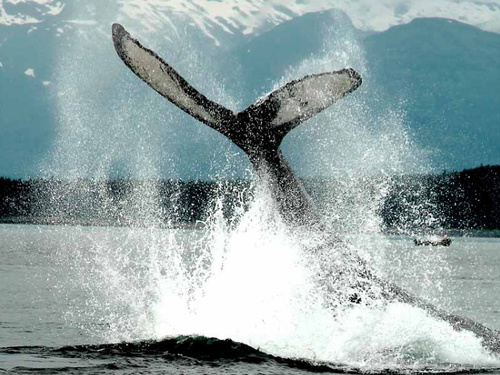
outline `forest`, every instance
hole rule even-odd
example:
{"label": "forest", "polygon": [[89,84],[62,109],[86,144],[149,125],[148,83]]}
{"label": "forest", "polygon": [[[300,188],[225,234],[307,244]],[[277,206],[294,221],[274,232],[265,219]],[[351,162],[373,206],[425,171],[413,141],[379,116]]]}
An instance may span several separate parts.
{"label": "forest", "polygon": [[[14,180],[0,177],[0,223],[64,224],[77,225],[148,226],[152,225],[177,227],[206,221],[215,204],[221,206],[224,217],[229,218],[236,212],[244,212],[253,192],[251,181],[242,180],[217,182],[172,180],[160,181],[136,181],[128,179],[104,180],[81,179],[74,181],[62,181],[51,179]],[[384,231],[394,233],[423,232],[437,229],[484,230],[500,230],[500,166],[482,166],[458,172],[444,172],[440,174],[405,175],[391,177],[388,189],[378,208]],[[326,181],[305,181],[305,186],[314,198],[320,195],[317,190],[334,186],[339,182],[333,179]]]}
{"label": "forest", "polygon": [[496,230],[500,229],[500,166],[482,166],[474,169],[464,170],[460,172],[444,172],[438,175],[434,174],[401,176],[394,181],[389,192],[380,209],[381,214],[386,228],[416,228],[426,221],[435,223],[427,225],[449,229]]}

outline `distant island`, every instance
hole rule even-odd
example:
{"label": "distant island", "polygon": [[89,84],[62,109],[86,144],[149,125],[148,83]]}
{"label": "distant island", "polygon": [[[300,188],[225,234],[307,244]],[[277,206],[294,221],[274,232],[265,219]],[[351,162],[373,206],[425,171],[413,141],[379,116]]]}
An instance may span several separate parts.
{"label": "distant island", "polygon": [[[253,193],[250,181],[243,180],[216,182],[210,181],[183,181],[177,180],[155,181],[138,181],[126,179],[117,179],[108,181],[85,179],[74,181],[62,181],[51,179],[16,180],[0,177],[0,223],[127,226],[143,226],[152,225],[182,227],[205,221],[214,204],[221,205],[224,216],[231,217],[237,207],[248,204]],[[392,177],[389,190],[379,206],[379,213],[383,220],[383,231],[400,234],[432,231],[437,229],[446,230],[470,231],[500,236],[500,166],[482,166],[458,172],[444,172],[440,174],[406,175]],[[156,192],[157,212],[158,219],[153,223],[142,221],[137,214],[142,208],[137,206],[136,196],[152,191]],[[314,198],[320,196],[318,189],[327,189],[339,182],[334,179],[324,181],[306,180],[304,184]]]}

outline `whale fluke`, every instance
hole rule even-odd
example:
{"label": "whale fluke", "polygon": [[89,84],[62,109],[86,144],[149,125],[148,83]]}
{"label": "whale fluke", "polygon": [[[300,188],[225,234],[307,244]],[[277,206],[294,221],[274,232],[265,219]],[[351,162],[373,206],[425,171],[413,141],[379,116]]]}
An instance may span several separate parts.
{"label": "whale fluke", "polygon": [[115,49],[122,60],[135,74],[161,95],[193,117],[223,134],[246,152],[252,160],[257,155],[268,154],[277,150],[283,138],[290,130],[328,107],[344,96],[355,90],[362,82],[360,75],[352,69],[347,69],[305,76],[301,79],[290,82],[241,112],[236,113],[210,100],[194,88],[169,65],[153,51],[145,47],[135,39],[119,24],[113,24],[112,33]]}
{"label": "whale fluke", "polygon": [[292,81],[240,112],[236,113],[210,100],[193,87],[153,51],[145,47],[135,39],[120,24],[112,24],[112,36],[116,51],[125,64],[140,78],[161,95],[193,117],[223,134],[246,153],[258,173],[266,177],[283,218],[290,224],[319,228],[323,225],[314,205],[278,148],[287,133],[301,123],[327,108],[341,98],[357,89],[363,83],[360,75],[351,68],[317,74],[308,75],[298,80]]}

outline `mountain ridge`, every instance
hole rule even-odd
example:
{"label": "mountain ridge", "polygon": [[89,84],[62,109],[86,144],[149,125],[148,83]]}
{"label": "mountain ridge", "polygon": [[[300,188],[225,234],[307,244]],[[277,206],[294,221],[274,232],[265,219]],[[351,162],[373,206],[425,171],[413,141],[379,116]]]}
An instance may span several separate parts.
{"label": "mountain ridge", "polygon": [[[167,0],[157,0],[153,2],[145,0],[130,0],[119,4],[115,12],[124,14],[140,23],[147,20],[148,25],[171,22],[169,15],[175,14],[187,16],[210,37],[210,28],[215,27],[222,27],[228,32],[257,35],[270,29],[280,23],[308,13],[329,10],[335,8],[347,13],[357,28],[366,31],[383,31],[395,25],[407,23],[415,18],[428,17],[444,17],[458,19],[486,30],[500,32],[500,4],[494,1],[488,0],[460,1],[445,0],[438,3],[424,0],[387,4],[378,3],[376,7],[369,0],[354,2],[347,0],[290,0],[286,5],[277,0],[234,0],[230,2],[200,0],[186,0],[182,2],[175,2]],[[49,21],[67,11],[67,6],[73,2],[62,0],[8,0],[0,4],[0,25],[33,24]],[[81,1],[76,0],[76,3],[89,4],[84,7],[91,10],[99,3],[92,0]]]}
{"label": "mountain ridge", "polygon": [[[362,96],[372,110],[382,112],[400,103],[410,135],[421,148],[429,150],[433,169],[462,169],[484,164],[500,164],[499,114],[500,102],[499,94],[494,89],[500,73],[494,69],[500,60],[498,44],[500,36],[457,21],[437,18],[421,19],[380,32],[367,34],[358,30],[342,11],[324,11],[297,17],[255,37],[232,35],[221,29],[220,34],[231,39],[223,49],[213,49],[213,40],[195,25],[186,25],[186,29],[173,32],[174,26],[166,25],[164,33],[152,34],[152,30],[138,30],[138,38],[167,58],[191,83],[216,100],[225,98],[224,90],[231,93],[227,106],[237,100],[236,106],[243,107],[274,87],[289,70],[311,59],[336,58],[325,54],[325,49],[348,43],[359,49],[364,57],[355,61],[365,78]],[[111,43],[100,42],[104,46],[97,51],[86,51],[110,32],[104,21],[116,12],[116,6],[111,4],[97,25],[68,23],[63,17],[65,11],[70,15],[80,14],[78,7],[65,6],[64,10],[53,16],[60,19],[47,27],[28,25],[0,26],[0,115],[3,136],[0,140],[0,175],[11,177],[36,176],[39,172],[39,162],[58,144],[56,124],[61,121],[60,100],[64,94],[57,75],[70,73],[62,61],[83,59],[77,74],[92,80],[96,72],[92,66],[99,66],[102,73],[99,77],[116,76],[117,69],[126,70],[115,57]],[[81,109],[94,111],[97,119],[106,111],[113,94],[103,92],[104,88],[124,85],[117,81],[102,82],[100,77],[87,84],[108,97],[105,102]],[[195,159],[185,163],[183,168],[189,177],[189,165],[200,164],[199,171],[213,156],[209,146],[201,143],[196,145],[196,153],[186,150],[188,157],[204,159],[203,163]],[[189,137],[189,127],[183,126],[174,131],[173,142]],[[133,87],[142,90],[142,83],[124,72],[121,78]],[[151,107],[153,94],[138,100],[137,106]],[[331,60],[331,66],[349,64],[349,56],[340,56],[338,62]],[[192,62],[184,64],[191,48],[199,56]],[[176,120],[184,124],[192,121],[173,112]],[[75,97],[83,104],[95,94],[90,90],[87,97]],[[209,130],[199,127],[201,137],[210,134]],[[223,82],[222,88],[213,88],[211,82]],[[222,144],[223,139],[213,138],[212,145]],[[324,41],[334,33],[335,44]],[[117,160],[114,164],[125,165],[133,163]],[[121,20],[127,25],[131,20],[122,15]],[[216,155],[214,165],[224,159]],[[179,49],[179,42],[190,42]],[[96,11],[89,10],[89,20]],[[173,134],[161,133],[161,138]]]}
{"label": "mountain ridge", "polygon": [[[500,35],[483,31],[466,24],[456,21],[439,18],[413,20],[410,24],[397,26],[382,34],[372,34],[366,38],[364,44],[368,58],[372,63],[372,70],[377,78],[377,84],[383,86],[389,101],[395,98],[405,98],[403,108],[407,115],[408,123],[418,141],[422,146],[441,151],[434,157],[444,159],[435,163],[437,168],[446,168],[455,163],[454,169],[473,167],[468,160],[471,156],[477,160],[477,164],[500,164],[500,94],[497,88],[500,87],[500,72],[497,67],[500,60]],[[392,77],[385,81],[383,77]]]}

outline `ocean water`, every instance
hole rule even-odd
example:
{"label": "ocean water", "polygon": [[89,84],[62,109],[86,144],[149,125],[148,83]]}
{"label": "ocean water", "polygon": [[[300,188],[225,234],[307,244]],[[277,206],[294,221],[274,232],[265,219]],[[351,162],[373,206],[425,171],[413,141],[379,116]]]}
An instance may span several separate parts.
{"label": "ocean water", "polygon": [[[264,234],[250,230],[256,225],[241,223],[237,232],[197,229],[175,230],[171,229],[0,225],[0,373],[149,374],[288,374],[317,372],[382,373],[500,373],[500,357],[483,349],[473,334],[456,332],[447,324],[431,318],[423,311],[404,304],[388,304],[346,307],[333,310],[324,306],[298,249],[278,233]],[[455,238],[450,248],[414,246],[410,237],[390,237],[374,234],[344,236],[356,248],[370,243],[369,255],[379,273],[443,308],[479,321],[492,328],[500,329],[500,239]]]}

